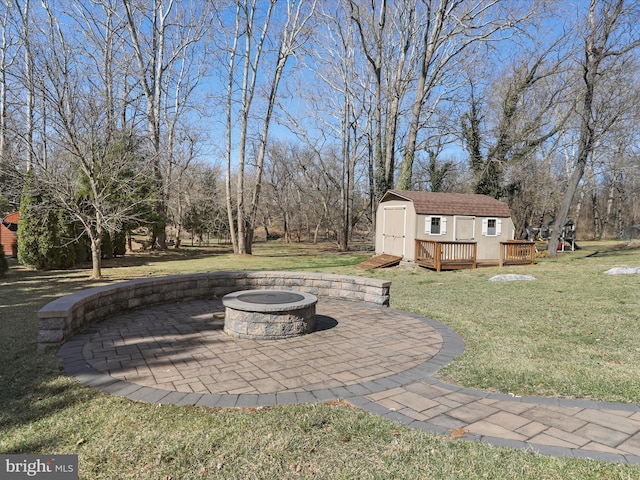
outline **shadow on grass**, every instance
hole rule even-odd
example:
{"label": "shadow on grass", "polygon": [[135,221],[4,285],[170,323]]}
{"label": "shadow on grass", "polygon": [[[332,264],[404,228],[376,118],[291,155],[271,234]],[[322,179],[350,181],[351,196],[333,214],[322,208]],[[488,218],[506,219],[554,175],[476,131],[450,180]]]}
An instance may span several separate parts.
{"label": "shadow on grass", "polygon": [[17,443],[14,447],[6,449],[7,450],[0,449],[0,454],[4,454],[8,455],[15,454],[19,454],[28,455],[37,452],[47,451],[51,449],[51,446],[59,444],[61,440],[58,436],[52,435],[43,435],[35,438],[25,439]]}
{"label": "shadow on grass", "polygon": [[[81,264],[77,268],[65,270],[39,271],[26,268],[14,262],[6,276],[0,278],[0,284],[2,288],[0,292],[0,309],[4,308],[11,309],[17,306],[33,306],[35,312],[51,300],[78,291],[93,287],[127,280],[123,278],[114,279],[104,278],[97,280],[91,279],[91,264]],[[123,257],[103,260],[102,266],[103,270],[141,266],[151,263],[172,262],[191,259],[210,257],[230,252],[229,248],[225,246],[225,252],[221,249],[197,250],[175,250],[164,252],[145,252],[128,254]],[[0,333],[4,330],[5,325],[0,324]],[[2,352],[0,352],[0,360],[2,360]]]}
{"label": "shadow on grass", "polygon": [[589,254],[584,258],[605,257],[613,256],[618,257],[624,257],[628,255],[636,255],[640,250],[640,244],[616,244],[618,245],[604,246],[605,247],[600,246],[598,249]]}
{"label": "shadow on grass", "polygon": [[[160,263],[201,258],[206,258],[221,255],[233,254],[233,249],[231,245],[218,245],[220,246],[202,247],[184,247],[162,251],[154,250],[134,251],[123,256],[102,260],[102,269],[128,267],[135,267],[144,266],[153,263]],[[91,270],[91,264],[86,262],[82,267]]]}
{"label": "shadow on grass", "polygon": [[[64,431],[64,428],[48,428],[49,419],[57,417],[56,424],[69,415],[62,413],[66,410],[72,410],[79,405],[86,403],[100,393],[78,385],[76,381],[60,374],[50,356],[47,355],[40,359],[23,364],[24,374],[17,372],[10,378],[3,377],[0,382],[3,394],[0,400],[0,431],[7,433],[6,441],[12,438],[13,443],[6,444],[0,440],[0,454],[20,453],[25,454],[55,450],[58,445],[68,443],[68,439],[64,438],[60,435],[51,435],[51,429],[57,432]],[[16,434],[12,435],[8,432],[15,429]]]}
{"label": "shadow on grass", "polygon": [[[30,435],[0,436],[0,453],[26,453],[39,451],[58,441],[47,432],[34,426],[66,409],[85,401],[96,393],[79,386],[76,382],[61,375],[62,367],[54,353],[38,353],[36,347],[38,324],[37,313],[40,308],[53,299],[97,284],[87,278],[86,272],[78,270],[59,272],[44,272],[28,270],[13,265],[7,276],[0,280],[0,431],[7,432],[11,429],[28,427]],[[10,438],[15,442],[8,449],[5,445]]]}

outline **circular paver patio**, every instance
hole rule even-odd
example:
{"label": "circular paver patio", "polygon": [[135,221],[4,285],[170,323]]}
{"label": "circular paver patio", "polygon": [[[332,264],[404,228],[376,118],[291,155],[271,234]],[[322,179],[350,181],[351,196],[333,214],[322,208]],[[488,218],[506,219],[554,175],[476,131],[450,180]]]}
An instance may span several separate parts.
{"label": "circular paver patio", "polygon": [[156,388],[188,393],[257,394],[321,390],[351,385],[382,378],[411,369],[435,356],[442,349],[442,337],[431,325],[386,308],[382,316],[379,308],[363,305],[349,311],[350,303],[323,300],[317,306],[316,331],[309,335],[277,340],[255,340],[232,337],[223,332],[224,308],[219,300],[170,304],[116,316],[100,324],[99,329],[88,337],[82,352],[88,364],[95,369],[123,381]]}
{"label": "circular paver patio", "polygon": [[256,407],[342,399],[369,412],[423,430],[449,435],[454,431],[465,438],[501,446],[532,450],[549,455],[588,458],[640,465],[640,409],[639,405],[538,397],[519,397],[460,387],[440,381],[432,375],[464,351],[463,340],[449,328],[430,319],[391,308],[355,302],[320,299],[317,306],[316,331],[305,336],[275,340],[255,340],[230,337],[223,332],[224,310],[219,300],[181,302],[127,312],[95,325],[68,341],[59,351],[67,372],[84,384],[114,395],[145,402],[213,407]]}

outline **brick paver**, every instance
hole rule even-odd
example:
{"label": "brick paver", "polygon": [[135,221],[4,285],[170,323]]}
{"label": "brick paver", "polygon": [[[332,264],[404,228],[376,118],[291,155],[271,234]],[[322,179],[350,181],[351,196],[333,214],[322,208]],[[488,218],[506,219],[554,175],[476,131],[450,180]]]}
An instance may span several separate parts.
{"label": "brick paver", "polygon": [[439,381],[432,375],[464,351],[463,341],[451,329],[432,320],[395,309],[361,303],[320,299],[317,306],[316,331],[306,336],[276,340],[254,340],[229,337],[223,332],[224,310],[220,301],[194,301],[164,305],[115,316],[78,335],[64,345],[59,352],[69,373],[85,384],[112,394],[140,401],[166,404],[207,406],[216,408],[269,406],[343,399],[360,408],[412,427],[447,435],[455,429],[456,436],[503,446],[532,449],[548,455],[586,457],[615,462],[640,464],[640,409],[639,405],[529,397],[523,398],[464,388]]}

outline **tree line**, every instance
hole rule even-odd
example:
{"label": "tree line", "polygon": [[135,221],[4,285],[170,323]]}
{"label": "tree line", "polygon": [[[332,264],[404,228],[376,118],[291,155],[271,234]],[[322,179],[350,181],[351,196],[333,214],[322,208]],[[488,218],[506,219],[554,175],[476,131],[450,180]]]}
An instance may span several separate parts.
{"label": "tree line", "polygon": [[[557,0],[518,2],[503,0],[228,0],[213,2],[182,0],[40,0],[0,0],[0,210],[23,209],[23,262],[42,267],[71,265],[83,256],[92,259],[94,277],[100,277],[101,258],[125,250],[132,231],[143,226],[150,231],[150,246],[164,250],[172,241],[178,246],[186,231],[197,240],[208,234],[230,240],[236,253],[250,253],[256,235],[282,235],[286,241],[330,239],[346,251],[355,233],[366,236],[375,230],[375,210],[383,193],[392,188],[483,193],[509,202],[520,236],[553,220],[558,226],[573,218],[585,238],[623,237],[625,228],[640,223],[638,166],[638,47],[640,43],[640,4],[629,0],[591,0],[572,4]],[[549,246],[554,255],[559,229],[554,229]],[[76,252],[60,253],[73,244]]]}

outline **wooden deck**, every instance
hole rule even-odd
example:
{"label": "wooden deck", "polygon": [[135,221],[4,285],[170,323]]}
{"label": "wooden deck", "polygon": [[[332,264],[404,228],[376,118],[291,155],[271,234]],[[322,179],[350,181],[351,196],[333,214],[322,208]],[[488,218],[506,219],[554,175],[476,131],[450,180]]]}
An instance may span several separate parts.
{"label": "wooden deck", "polygon": [[471,268],[477,268],[477,242],[441,242],[416,239],[415,264],[438,271]]}
{"label": "wooden deck", "polygon": [[477,242],[442,242],[416,239],[415,264],[438,271],[473,268],[485,266],[526,265],[535,263],[535,242],[519,241],[500,242],[500,260],[477,260]]}
{"label": "wooden deck", "polygon": [[511,240],[513,241],[501,242],[500,245],[500,257],[499,266],[510,265],[533,265],[535,262],[535,242]]}

